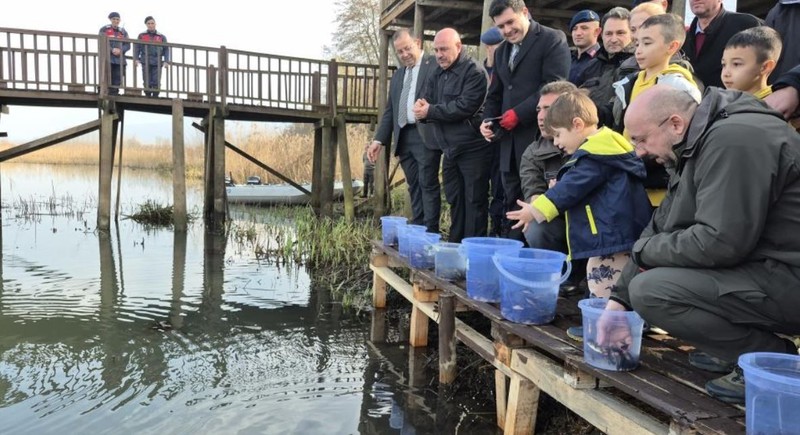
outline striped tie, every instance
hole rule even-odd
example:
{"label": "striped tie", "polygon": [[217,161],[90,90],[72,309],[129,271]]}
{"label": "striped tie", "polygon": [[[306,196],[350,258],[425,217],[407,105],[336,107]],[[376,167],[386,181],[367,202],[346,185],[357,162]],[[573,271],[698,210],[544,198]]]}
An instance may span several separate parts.
{"label": "striped tie", "polygon": [[408,124],[408,117],[407,113],[408,109],[408,101],[412,78],[412,69],[406,66],[404,80],[402,90],[400,96],[398,107],[397,121],[401,129]]}
{"label": "striped tie", "polygon": [[519,49],[519,45],[517,44],[512,44],[512,47],[509,59],[509,64],[508,62],[509,68],[512,72],[513,71],[515,66],[515,59],[518,53]]}

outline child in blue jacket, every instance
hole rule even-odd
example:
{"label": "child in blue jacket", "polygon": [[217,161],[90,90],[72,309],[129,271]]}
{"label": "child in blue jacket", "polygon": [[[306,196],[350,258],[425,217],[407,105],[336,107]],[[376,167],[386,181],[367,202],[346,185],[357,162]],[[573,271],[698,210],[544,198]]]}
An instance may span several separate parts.
{"label": "child in blue jacket", "polygon": [[525,227],[535,218],[538,222],[549,221],[563,213],[566,221],[569,256],[574,259],[588,259],[587,278],[590,292],[597,297],[608,297],[629,257],[629,251],[651,217],[652,209],[643,185],[646,174],[644,163],[636,156],[633,146],[621,135],[607,128],[598,128],[597,108],[584,90],[577,90],[561,94],[551,106],[545,119],[545,125],[554,133],[554,144],[571,157],[559,171],[554,185],[544,194],[536,196],[530,204],[518,200],[522,209],[507,213],[508,218],[519,221],[513,228]]}

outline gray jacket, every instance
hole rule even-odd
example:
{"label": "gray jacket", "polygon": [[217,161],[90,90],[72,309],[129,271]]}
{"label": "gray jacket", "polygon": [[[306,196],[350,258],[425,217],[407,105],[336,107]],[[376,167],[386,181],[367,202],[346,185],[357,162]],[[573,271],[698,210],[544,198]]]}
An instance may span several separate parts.
{"label": "gray jacket", "polygon": [[748,94],[709,87],[690,124],[685,141],[674,147],[678,159],[670,178],[667,195],[632,249],[632,260],[624,269],[611,298],[629,306],[628,284],[640,269],[663,267],[716,269],[745,266],[754,262],[771,262],[784,265],[793,271],[795,285],[782,291],[796,292],[800,285],[800,157],[800,135],[790,129],[781,115]]}
{"label": "gray jacket", "polygon": [[547,191],[549,187],[549,181],[556,178],[559,170],[568,159],[570,157],[563,153],[556,147],[551,139],[547,139],[540,137],[526,148],[522,156],[520,164],[520,173],[521,187],[524,199],[528,202],[533,195],[540,195]]}

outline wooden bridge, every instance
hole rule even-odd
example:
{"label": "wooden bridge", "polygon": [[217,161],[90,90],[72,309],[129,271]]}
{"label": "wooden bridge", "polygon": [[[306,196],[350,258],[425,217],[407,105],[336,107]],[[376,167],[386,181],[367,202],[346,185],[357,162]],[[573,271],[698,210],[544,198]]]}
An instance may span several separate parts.
{"label": "wooden bridge", "polygon": [[[107,229],[110,223],[113,162],[118,143],[121,156],[125,112],[129,110],[173,115],[173,176],[176,228],[185,228],[186,220],[183,116],[203,118],[202,125],[195,125],[205,133],[205,217],[217,223],[225,219],[224,150],[226,145],[241,153],[234,145],[225,142],[225,120],[315,123],[311,204],[324,216],[332,212],[333,180],[338,147],[345,187],[351,186],[345,127],[347,122],[374,123],[385,98],[390,71],[386,64],[382,66],[298,58],[230,49],[224,46],[217,48],[170,43],[164,44],[171,52],[171,63],[161,68],[160,86],[157,97],[145,96],[141,68],[133,64],[133,49],[122,55],[127,63],[122,83],[112,87],[110,69],[110,41],[108,36],[5,28],[0,28],[0,105],[72,108],[98,108],[98,119],[0,152],[0,163],[96,130],[100,132],[98,228]],[[131,40],[112,39],[116,42],[140,43],[145,49],[158,43]],[[250,157],[267,171],[276,171]],[[352,213],[352,200],[346,212]]]}

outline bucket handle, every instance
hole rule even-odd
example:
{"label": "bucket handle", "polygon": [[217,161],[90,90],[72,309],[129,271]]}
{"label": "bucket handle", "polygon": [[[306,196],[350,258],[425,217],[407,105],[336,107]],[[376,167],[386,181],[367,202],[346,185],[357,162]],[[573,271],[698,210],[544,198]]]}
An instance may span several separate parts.
{"label": "bucket handle", "polygon": [[[521,279],[508,272],[505,268],[501,266],[497,256],[493,254],[492,260],[499,271],[507,278],[511,281],[518,285],[528,287],[532,286],[530,282]],[[566,281],[570,275],[572,268],[571,262],[565,260],[567,268],[564,274],[557,280],[559,285]],[[533,287],[548,287],[552,285],[554,281],[550,281],[545,284],[538,285],[533,285]]]}

